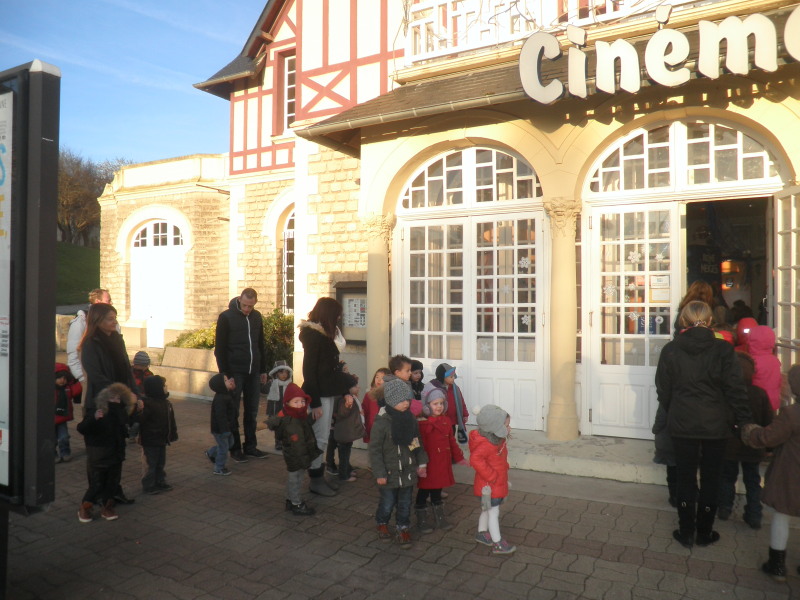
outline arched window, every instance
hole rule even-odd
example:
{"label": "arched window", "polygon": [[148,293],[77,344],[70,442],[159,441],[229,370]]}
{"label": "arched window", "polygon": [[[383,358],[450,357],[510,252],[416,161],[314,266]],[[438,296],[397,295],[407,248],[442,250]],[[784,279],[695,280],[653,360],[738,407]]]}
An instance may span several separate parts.
{"label": "arched window", "polygon": [[133,246],[135,248],[177,246],[183,246],[183,238],[180,230],[178,226],[169,224],[165,221],[154,221],[143,226],[134,237]]}
{"label": "arched window", "polygon": [[287,219],[282,234],[283,245],[282,254],[282,307],[284,312],[289,313],[293,313],[294,309],[294,296],[295,262],[294,229],[294,224],[295,216],[293,211]]}

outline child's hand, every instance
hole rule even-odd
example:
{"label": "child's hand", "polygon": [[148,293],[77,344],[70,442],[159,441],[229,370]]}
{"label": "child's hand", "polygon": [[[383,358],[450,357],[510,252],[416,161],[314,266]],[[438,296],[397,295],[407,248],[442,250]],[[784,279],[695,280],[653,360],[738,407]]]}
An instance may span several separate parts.
{"label": "child's hand", "polygon": [[470,466],[469,462],[465,459],[461,459],[461,460],[456,463],[456,464],[469,467]]}
{"label": "child's hand", "polygon": [[427,477],[427,468],[425,467],[420,467],[417,469],[417,473],[420,478],[424,478]]}
{"label": "child's hand", "polygon": [[236,386],[234,378],[230,378],[224,377],[224,380],[225,386],[229,391],[233,391],[234,390]]}
{"label": "child's hand", "polygon": [[376,481],[378,485],[386,485],[387,483],[387,478],[383,477],[384,478],[377,478]]}
{"label": "child's hand", "polygon": [[345,407],[349,409],[353,406],[354,399],[352,395],[346,395],[345,398]]}
{"label": "child's hand", "polygon": [[349,392],[352,396],[356,397],[360,395],[360,389],[357,385],[350,388]]}
{"label": "child's hand", "polygon": [[104,416],[104,414],[102,410],[101,409],[97,409],[94,416],[95,420],[98,420],[103,418]]}

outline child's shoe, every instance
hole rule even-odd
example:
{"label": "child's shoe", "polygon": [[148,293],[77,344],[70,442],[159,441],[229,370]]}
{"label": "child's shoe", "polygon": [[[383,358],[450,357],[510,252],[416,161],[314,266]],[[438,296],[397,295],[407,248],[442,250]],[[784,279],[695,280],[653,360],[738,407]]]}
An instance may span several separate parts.
{"label": "child's shoe", "polygon": [[316,511],[312,508],[308,506],[305,502],[301,502],[298,506],[292,503],[290,509],[293,515],[300,516],[309,516],[314,515]]}
{"label": "child's shoe", "polygon": [[488,531],[479,531],[475,537],[475,542],[488,546],[492,546],[493,542],[491,536]]}
{"label": "child's shoe", "polygon": [[338,469],[336,464],[329,464],[327,465],[326,466],[326,472],[331,475],[338,475]]}
{"label": "child's shoe", "polygon": [[446,518],[444,511],[444,504],[434,504],[432,507],[435,525],[438,528],[446,531],[453,528],[453,524],[449,522]]}
{"label": "child's shoe", "polygon": [[155,484],[156,489],[157,489],[161,492],[167,492],[173,490],[173,487],[165,482],[162,481]]}
{"label": "child's shoe", "polygon": [[215,457],[213,456],[206,450],[204,453],[206,457],[210,462],[215,463]]}
{"label": "child's shoe", "polygon": [[86,523],[93,521],[93,502],[83,501],[80,506],[78,513],[79,522]]}
{"label": "child's shoe", "polygon": [[103,519],[108,520],[114,520],[118,519],[118,515],[114,508],[114,500],[108,500],[104,505],[101,511],[100,515]]}
{"label": "child's shoe", "polygon": [[226,476],[231,475],[231,471],[228,468],[224,467],[220,470],[214,470],[212,474],[217,475]]}
{"label": "child's shoe", "polygon": [[402,548],[407,549],[412,545],[412,540],[408,528],[398,528],[397,533],[397,539],[399,544]]}
{"label": "child's shoe", "polygon": [[508,555],[514,553],[516,550],[516,546],[510,545],[506,540],[502,539],[500,541],[492,544],[492,554],[499,555]]}
{"label": "child's shoe", "polygon": [[427,505],[423,507],[417,507],[415,508],[417,520],[417,529],[420,533],[425,534],[433,532],[434,528],[429,519],[430,514]]}
{"label": "child's shoe", "polygon": [[377,527],[378,538],[384,541],[391,540],[392,536],[386,524],[378,524]]}

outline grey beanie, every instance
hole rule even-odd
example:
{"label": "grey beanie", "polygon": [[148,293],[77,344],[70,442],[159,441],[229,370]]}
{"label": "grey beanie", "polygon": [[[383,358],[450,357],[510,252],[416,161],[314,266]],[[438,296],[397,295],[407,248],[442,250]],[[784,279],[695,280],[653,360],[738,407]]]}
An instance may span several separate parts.
{"label": "grey beanie", "polygon": [[133,365],[146,367],[150,365],[151,361],[149,355],[144,351],[138,351],[135,355],[133,361]]}
{"label": "grey beanie", "polygon": [[800,364],[795,364],[789,369],[787,377],[790,388],[792,393],[795,397],[800,398]]}
{"label": "grey beanie", "polygon": [[408,384],[404,381],[400,379],[393,379],[384,383],[383,387],[384,399],[387,406],[394,408],[403,401],[410,401],[413,397],[413,392]]}
{"label": "grey beanie", "polygon": [[479,430],[483,433],[489,433],[494,435],[499,438],[507,438],[508,432],[505,422],[509,416],[507,412],[498,406],[493,404],[489,404],[480,408],[476,418]]}

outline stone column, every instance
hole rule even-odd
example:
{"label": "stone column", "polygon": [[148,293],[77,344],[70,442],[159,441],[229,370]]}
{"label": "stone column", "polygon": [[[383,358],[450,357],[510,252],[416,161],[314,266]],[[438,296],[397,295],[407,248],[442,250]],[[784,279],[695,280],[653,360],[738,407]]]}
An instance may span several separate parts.
{"label": "stone column", "polygon": [[[394,214],[373,215],[364,220],[368,238],[367,293],[367,377],[371,378],[376,370],[388,364],[390,333],[389,256],[389,244],[395,221]],[[366,390],[370,383],[362,381],[362,389]]]}
{"label": "stone column", "polygon": [[576,319],[577,309],[576,280],[576,252],[575,237],[576,217],[581,211],[580,201],[572,198],[555,197],[543,203],[551,221],[552,246],[551,251],[550,330],[550,379],[551,397],[547,421],[547,439],[562,441],[576,439],[579,435],[579,420],[575,398]]}

